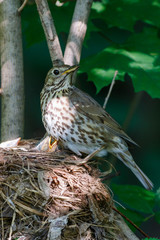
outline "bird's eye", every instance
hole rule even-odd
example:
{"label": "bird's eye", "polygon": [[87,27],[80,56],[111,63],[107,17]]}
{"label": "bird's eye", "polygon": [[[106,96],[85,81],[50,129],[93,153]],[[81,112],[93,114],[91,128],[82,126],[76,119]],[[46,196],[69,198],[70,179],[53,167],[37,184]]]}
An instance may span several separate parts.
{"label": "bird's eye", "polygon": [[60,74],[59,73],[59,69],[58,71],[57,69],[52,72],[56,75]]}

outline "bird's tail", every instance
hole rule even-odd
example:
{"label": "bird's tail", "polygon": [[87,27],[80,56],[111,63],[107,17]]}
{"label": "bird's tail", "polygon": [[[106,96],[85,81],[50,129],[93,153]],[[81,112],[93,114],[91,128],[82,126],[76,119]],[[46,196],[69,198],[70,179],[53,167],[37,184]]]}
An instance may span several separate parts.
{"label": "bird's tail", "polygon": [[118,144],[112,148],[109,152],[113,154],[114,155],[126,165],[132,171],[142,184],[145,188],[151,190],[153,187],[153,183],[151,181],[142,171],[137,165],[133,159],[132,156],[128,150],[128,147],[125,145],[121,143],[122,144]]}

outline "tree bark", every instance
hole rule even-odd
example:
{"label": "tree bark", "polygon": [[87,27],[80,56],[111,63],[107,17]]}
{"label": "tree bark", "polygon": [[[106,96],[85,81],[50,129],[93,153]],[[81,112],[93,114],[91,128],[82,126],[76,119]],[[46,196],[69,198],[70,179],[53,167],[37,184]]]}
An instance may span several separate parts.
{"label": "tree bark", "polygon": [[47,0],[35,0],[37,7],[38,11],[41,21],[43,27],[47,42],[51,58],[52,62],[53,66],[54,65],[54,61],[58,60],[62,62],[63,62],[63,57],[62,52],[59,41],[54,24],[50,10],[48,4]]}
{"label": "tree bark", "polygon": [[1,98],[2,102],[1,107],[2,116],[1,123],[1,140],[5,141],[19,137],[23,137],[24,121],[24,88],[23,63],[22,44],[21,23],[21,19],[19,15],[18,17],[17,11],[20,6],[20,0],[2,0],[0,3],[0,44],[1,66],[1,82],[2,94]]}
{"label": "tree bark", "polygon": [[77,0],[73,16],[69,34],[66,47],[65,49],[64,58],[64,62],[67,64],[72,65],[77,64],[80,62],[80,58],[82,49],[82,46],[86,32],[87,28],[88,19],[93,0]]}
{"label": "tree bark", "polygon": [[[65,64],[67,64],[71,65],[79,63],[82,49],[82,46],[86,32],[87,28],[87,24],[90,11],[93,0],[77,0],[77,1],[74,12],[71,25],[64,56],[64,60]],[[35,0],[40,17],[41,21],[45,34],[50,54],[53,65],[55,60],[59,60],[63,63],[63,56],[58,38],[54,24],[48,4],[46,0]]]}

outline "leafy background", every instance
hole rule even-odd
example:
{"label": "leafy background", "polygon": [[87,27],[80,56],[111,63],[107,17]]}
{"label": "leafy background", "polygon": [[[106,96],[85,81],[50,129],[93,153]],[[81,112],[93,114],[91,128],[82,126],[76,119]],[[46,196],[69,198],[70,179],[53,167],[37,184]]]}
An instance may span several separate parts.
{"label": "leafy background", "polygon": [[[123,213],[138,225],[152,237],[160,237],[160,177],[159,173],[160,167],[160,142],[159,144],[160,134],[159,128],[160,122],[160,17],[160,2],[156,0],[96,0],[93,4],[89,21],[87,33],[82,51],[81,66],[76,84],[80,88],[92,95],[99,103],[103,104],[107,92],[115,71],[118,70],[117,80],[106,108],[109,113],[123,126],[127,132],[141,147],[131,150],[137,163],[152,180],[155,186],[153,193],[140,187],[139,183],[129,170],[118,161],[116,163],[116,169],[120,171],[121,175],[112,180],[111,188],[114,194],[114,199],[123,205],[127,209],[119,208]],[[47,71],[51,68],[51,63],[44,35],[35,4],[31,0],[22,13],[22,28],[23,34],[24,56],[25,86],[25,138],[42,137],[45,132],[41,121],[41,117],[39,101],[39,94],[42,88]],[[55,6],[54,1],[49,1],[49,3],[63,50],[65,46],[75,3],[75,1],[67,1],[60,7]],[[109,166],[103,163],[100,167],[103,171],[107,170]]]}

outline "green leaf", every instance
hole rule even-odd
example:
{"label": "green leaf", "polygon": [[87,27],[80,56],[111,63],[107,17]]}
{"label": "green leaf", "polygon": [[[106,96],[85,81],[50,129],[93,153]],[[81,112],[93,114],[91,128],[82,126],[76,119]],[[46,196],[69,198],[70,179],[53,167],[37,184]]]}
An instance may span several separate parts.
{"label": "green leaf", "polygon": [[134,87],[136,92],[141,91],[145,91],[149,93],[153,98],[160,97],[160,77],[159,79],[160,71],[160,66],[155,66],[155,61],[157,60],[157,56],[152,56],[141,52],[135,51],[128,51],[124,49],[119,49],[115,47],[108,47],[99,53],[89,58],[85,59],[82,63],[81,67],[81,71],[86,71],[88,74],[88,80],[93,81],[96,87],[98,92],[105,86],[111,83],[115,71],[118,70],[118,79],[123,80],[125,73],[128,73],[132,79]]}
{"label": "green leaf", "polygon": [[124,45],[123,45],[126,50],[131,51],[136,51],[146,53],[151,55],[152,56],[158,56],[159,54],[160,39],[158,36],[158,32],[156,28],[150,27],[145,27],[142,32],[138,33],[130,34],[130,35]]}
{"label": "green leaf", "polygon": [[[100,33],[104,38],[112,43],[116,43],[120,44],[125,43],[125,42],[131,34],[131,32],[127,30],[121,28],[115,27],[110,27],[106,24],[104,20],[100,19],[93,19],[92,21],[97,28],[99,28],[100,32]],[[92,40],[93,42],[93,39]]]}
{"label": "green leaf", "polygon": [[158,206],[160,206],[160,188],[158,188],[156,192],[156,196],[155,197],[157,198],[155,199]]}
{"label": "green leaf", "polygon": [[[102,3],[94,3],[92,8],[97,12],[97,16],[95,13],[94,17],[101,18],[105,20],[107,24],[110,24],[111,26],[115,26],[124,28],[128,30],[133,31],[133,28],[137,20],[138,21],[144,21],[145,23],[153,25],[157,27],[160,27],[160,4],[158,0],[152,0],[154,1],[146,0],[129,0],[131,1],[125,0],[114,0],[110,1],[102,1]],[[143,14],[142,12],[143,9]]]}
{"label": "green leaf", "polygon": [[[145,217],[141,214],[137,212],[134,211],[136,210],[125,209],[121,207],[118,207],[118,210],[122,213],[130,220],[135,224],[138,226],[139,226],[145,221]],[[126,219],[126,222],[132,230],[133,231],[135,231],[135,227],[132,226],[134,225],[131,225]]]}
{"label": "green leaf", "polygon": [[112,184],[112,189],[114,193],[115,194],[117,195],[119,200],[120,200],[132,209],[134,209],[139,212],[148,213],[153,213],[153,209],[152,211],[155,201],[155,193],[148,191],[142,188],[143,187],[128,185],[120,185]]}

